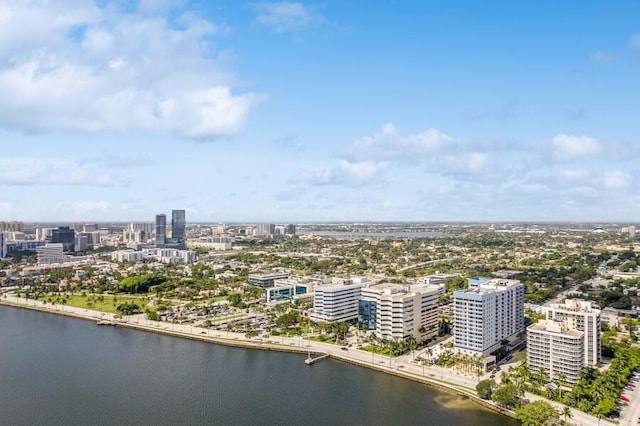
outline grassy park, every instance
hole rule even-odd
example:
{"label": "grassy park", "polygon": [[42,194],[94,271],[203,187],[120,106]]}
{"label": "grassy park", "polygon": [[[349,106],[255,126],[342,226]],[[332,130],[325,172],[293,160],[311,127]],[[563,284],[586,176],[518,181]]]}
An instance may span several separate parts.
{"label": "grassy park", "polygon": [[118,314],[117,306],[124,302],[134,302],[143,308],[147,306],[147,301],[144,297],[138,296],[106,295],[97,295],[72,293],[74,294],[69,294],[43,295],[39,299],[48,303],[64,305],[93,310],[107,313]]}

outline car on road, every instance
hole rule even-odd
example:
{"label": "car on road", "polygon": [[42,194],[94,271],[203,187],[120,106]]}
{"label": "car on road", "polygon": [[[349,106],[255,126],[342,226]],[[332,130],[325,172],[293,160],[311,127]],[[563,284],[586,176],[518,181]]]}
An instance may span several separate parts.
{"label": "car on road", "polygon": [[629,402],[630,401],[626,396],[622,395],[618,398],[621,400],[625,402]]}
{"label": "car on road", "polygon": [[346,351],[349,349],[346,347],[342,347],[339,349]]}
{"label": "car on road", "polygon": [[495,378],[495,374],[492,374],[488,377],[492,379]]}

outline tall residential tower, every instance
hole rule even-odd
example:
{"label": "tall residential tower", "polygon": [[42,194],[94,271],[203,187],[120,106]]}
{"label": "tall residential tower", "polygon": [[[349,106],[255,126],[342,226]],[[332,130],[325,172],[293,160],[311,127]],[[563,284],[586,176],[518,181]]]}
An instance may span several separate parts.
{"label": "tall residential tower", "polygon": [[503,340],[512,338],[524,330],[524,286],[519,280],[493,279],[485,282],[470,283],[470,289],[453,292],[454,306],[454,344],[456,349],[486,355],[499,348]]}
{"label": "tall residential tower", "polygon": [[166,240],[166,214],[157,214],[155,221],[155,247],[161,248],[165,246]]}

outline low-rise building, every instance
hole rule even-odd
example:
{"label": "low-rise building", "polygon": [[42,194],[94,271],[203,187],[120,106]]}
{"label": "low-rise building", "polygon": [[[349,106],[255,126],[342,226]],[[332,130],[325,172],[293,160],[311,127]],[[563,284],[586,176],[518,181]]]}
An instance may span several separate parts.
{"label": "low-rise building", "polygon": [[276,280],[274,286],[265,289],[266,299],[267,303],[290,301],[296,296],[312,293],[315,286],[315,284],[309,280],[302,278],[304,279],[282,279]]}
{"label": "low-rise building", "polygon": [[271,273],[259,273],[249,274],[248,279],[248,284],[264,288],[273,287],[276,280],[289,278],[289,273],[277,272]]}

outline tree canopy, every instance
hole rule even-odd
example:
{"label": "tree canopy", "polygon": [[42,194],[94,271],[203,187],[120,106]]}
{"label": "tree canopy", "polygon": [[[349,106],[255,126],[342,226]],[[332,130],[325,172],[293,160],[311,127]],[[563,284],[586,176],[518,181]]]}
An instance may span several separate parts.
{"label": "tree canopy", "polygon": [[478,397],[486,400],[490,400],[493,394],[493,391],[496,386],[495,380],[491,379],[487,379],[479,382],[476,386],[476,390]]}
{"label": "tree canopy", "polygon": [[526,405],[516,408],[516,418],[521,421],[523,426],[538,426],[543,424],[547,424],[551,421],[560,421],[560,412],[549,403],[542,400],[538,400]]}
{"label": "tree canopy", "polygon": [[118,291],[130,293],[146,293],[151,286],[159,285],[164,283],[168,280],[166,276],[159,274],[145,274],[147,275],[132,276],[122,279],[118,285]]}

